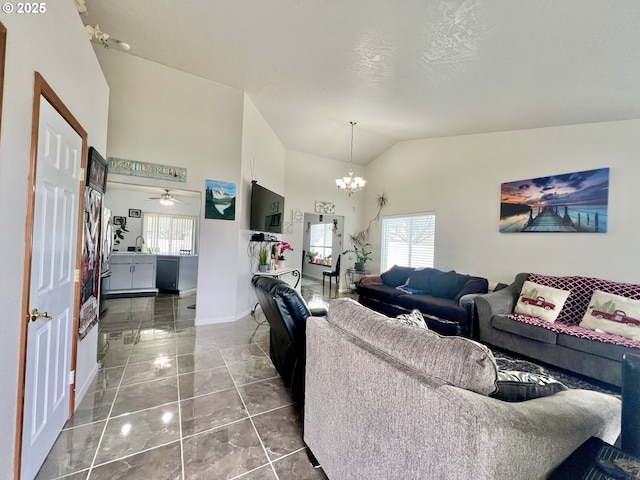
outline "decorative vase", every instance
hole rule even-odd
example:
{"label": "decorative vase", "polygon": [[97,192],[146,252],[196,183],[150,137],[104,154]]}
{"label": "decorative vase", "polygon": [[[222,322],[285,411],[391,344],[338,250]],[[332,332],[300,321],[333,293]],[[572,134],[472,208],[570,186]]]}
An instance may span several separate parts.
{"label": "decorative vase", "polygon": [[266,272],[267,270],[267,265],[259,265],[259,271],[262,272]]}
{"label": "decorative vase", "polygon": [[286,261],[284,260],[279,260],[278,263],[278,269],[282,269],[286,268]]}
{"label": "decorative vase", "polygon": [[362,262],[355,262],[354,267],[355,270],[358,271],[364,271],[364,263]]}

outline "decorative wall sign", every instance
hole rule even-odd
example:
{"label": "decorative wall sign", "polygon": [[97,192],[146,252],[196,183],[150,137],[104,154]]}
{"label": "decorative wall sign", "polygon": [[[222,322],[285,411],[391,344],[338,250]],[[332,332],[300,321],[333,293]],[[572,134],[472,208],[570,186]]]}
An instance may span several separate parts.
{"label": "decorative wall sign", "polygon": [[600,233],[607,232],[608,210],[609,168],[599,169],[504,183],[501,187],[500,232],[506,233],[515,232],[569,232]]}
{"label": "decorative wall sign", "polygon": [[330,202],[316,201],[315,204],[315,212],[318,213],[334,214],[335,212],[335,207],[334,203]]}
{"label": "decorative wall sign", "polygon": [[128,212],[128,216],[134,218],[141,218],[141,210],[139,209],[129,209]]}
{"label": "decorative wall sign", "polygon": [[205,183],[206,190],[205,195],[205,219],[235,220],[236,194],[236,185],[232,183],[210,180],[206,180]]}
{"label": "decorative wall sign", "polygon": [[297,223],[301,223],[303,221],[304,217],[304,215],[302,211],[300,210],[292,210],[292,218],[293,222]]}
{"label": "decorative wall sign", "polygon": [[109,172],[112,174],[117,174],[143,177],[181,182],[186,182],[187,178],[187,169],[182,167],[171,166],[118,158],[114,157],[109,157]]}

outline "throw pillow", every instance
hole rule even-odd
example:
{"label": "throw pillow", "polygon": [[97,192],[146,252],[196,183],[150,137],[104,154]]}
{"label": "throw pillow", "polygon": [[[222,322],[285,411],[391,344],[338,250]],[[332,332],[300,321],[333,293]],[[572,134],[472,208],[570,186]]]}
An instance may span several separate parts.
{"label": "throw pillow", "polygon": [[415,269],[412,267],[404,267],[395,265],[388,270],[380,275],[383,283],[387,286],[396,287],[405,283],[409,277],[409,276]]}
{"label": "throw pillow", "polygon": [[428,327],[421,312],[415,309],[410,312],[411,313],[398,315],[395,319],[404,324],[423,328],[428,330]]}
{"label": "throw pillow", "polygon": [[537,284],[529,281],[525,281],[522,287],[518,301],[514,309],[515,313],[536,317],[551,323],[555,322],[568,297],[571,292]]}
{"label": "throw pillow", "polygon": [[490,396],[500,400],[510,402],[520,402],[540,397],[552,395],[556,393],[568,389],[565,385],[558,381],[550,377],[544,375],[518,371],[498,371],[497,382],[496,380],[497,390]]}
{"label": "throw pillow", "polygon": [[640,301],[621,296],[603,292],[599,290],[595,290],[592,296],[585,314],[579,325],[585,328],[604,331],[604,332],[624,336],[636,340],[640,340]]}
{"label": "throw pillow", "polygon": [[454,271],[451,271],[431,276],[431,294],[436,297],[453,299],[461,288],[459,281],[459,275]]}
{"label": "throw pillow", "polygon": [[456,301],[459,301],[461,297],[468,294],[481,293],[488,293],[488,280],[481,278],[469,278],[463,286],[461,290],[457,294],[455,298]]}
{"label": "throw pillow", "polygon": [[415,269],[409,276],[404,285],[404,287],[408,287],[413,289],[422,291],[422,293],[427,294],[431,294],[431,277],[435,274],[436,270],[431,268],[421,268],[419,269]]}
{"label": "throw pillow", "polygon": [[358,285],[364,286],[381,285],[383,284],[382,280],[380,275],[363,275],[358,282]]}

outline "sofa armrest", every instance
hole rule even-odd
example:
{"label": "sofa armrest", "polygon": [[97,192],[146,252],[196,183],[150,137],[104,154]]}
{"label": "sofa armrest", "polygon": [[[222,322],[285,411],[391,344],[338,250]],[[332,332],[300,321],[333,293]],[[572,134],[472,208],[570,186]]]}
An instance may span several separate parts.
{"label": "sofa armrest", "polygon": [[523,284],[527,277],[528,273],[521,273],[516,276],[514,281],[507,287],[497,291],[478,296],[475,300],[475,304],[479,321],[488,320],[495,315],[506,314],[512,313]]}
{"label": "sofa armrest", "polygon": [[459,301],[459,306],[465,309],[467,313],[469,336],[470,338],[474,338],[475,325],[476,321],[476,314],[475,299],[482,294],[473,293],[475,294],[467,294],[462,296]]}
{"label": "sofa armrest", "polygon": [[383,283],[381,275],[364,275],[362,276],[361,276],[357,283],[359,285],[383,285]]}

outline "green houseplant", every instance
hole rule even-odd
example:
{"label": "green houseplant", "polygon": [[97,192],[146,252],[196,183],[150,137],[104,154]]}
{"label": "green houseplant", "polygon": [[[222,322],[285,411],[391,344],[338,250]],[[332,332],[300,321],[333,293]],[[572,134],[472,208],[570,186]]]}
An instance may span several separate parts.
{"label": "green houseplant", "polygon": [[356,271],[363,271],[365,267],[366,262],[369,261],[372,253],[368,248],[370,246],[369,242],[363,245],[358,245],[355,241],[352,249],[347,250],[343,252],[343,254],[350,253],[354,253],[356,256],[356,261],[354,267]]}
{"label": "green houseplant", "polygon": [[266,246],[261,246],[258,251],[258,257],[259,271],[263,272],[267,270],[267,268],[269,257],[269,248]]}

